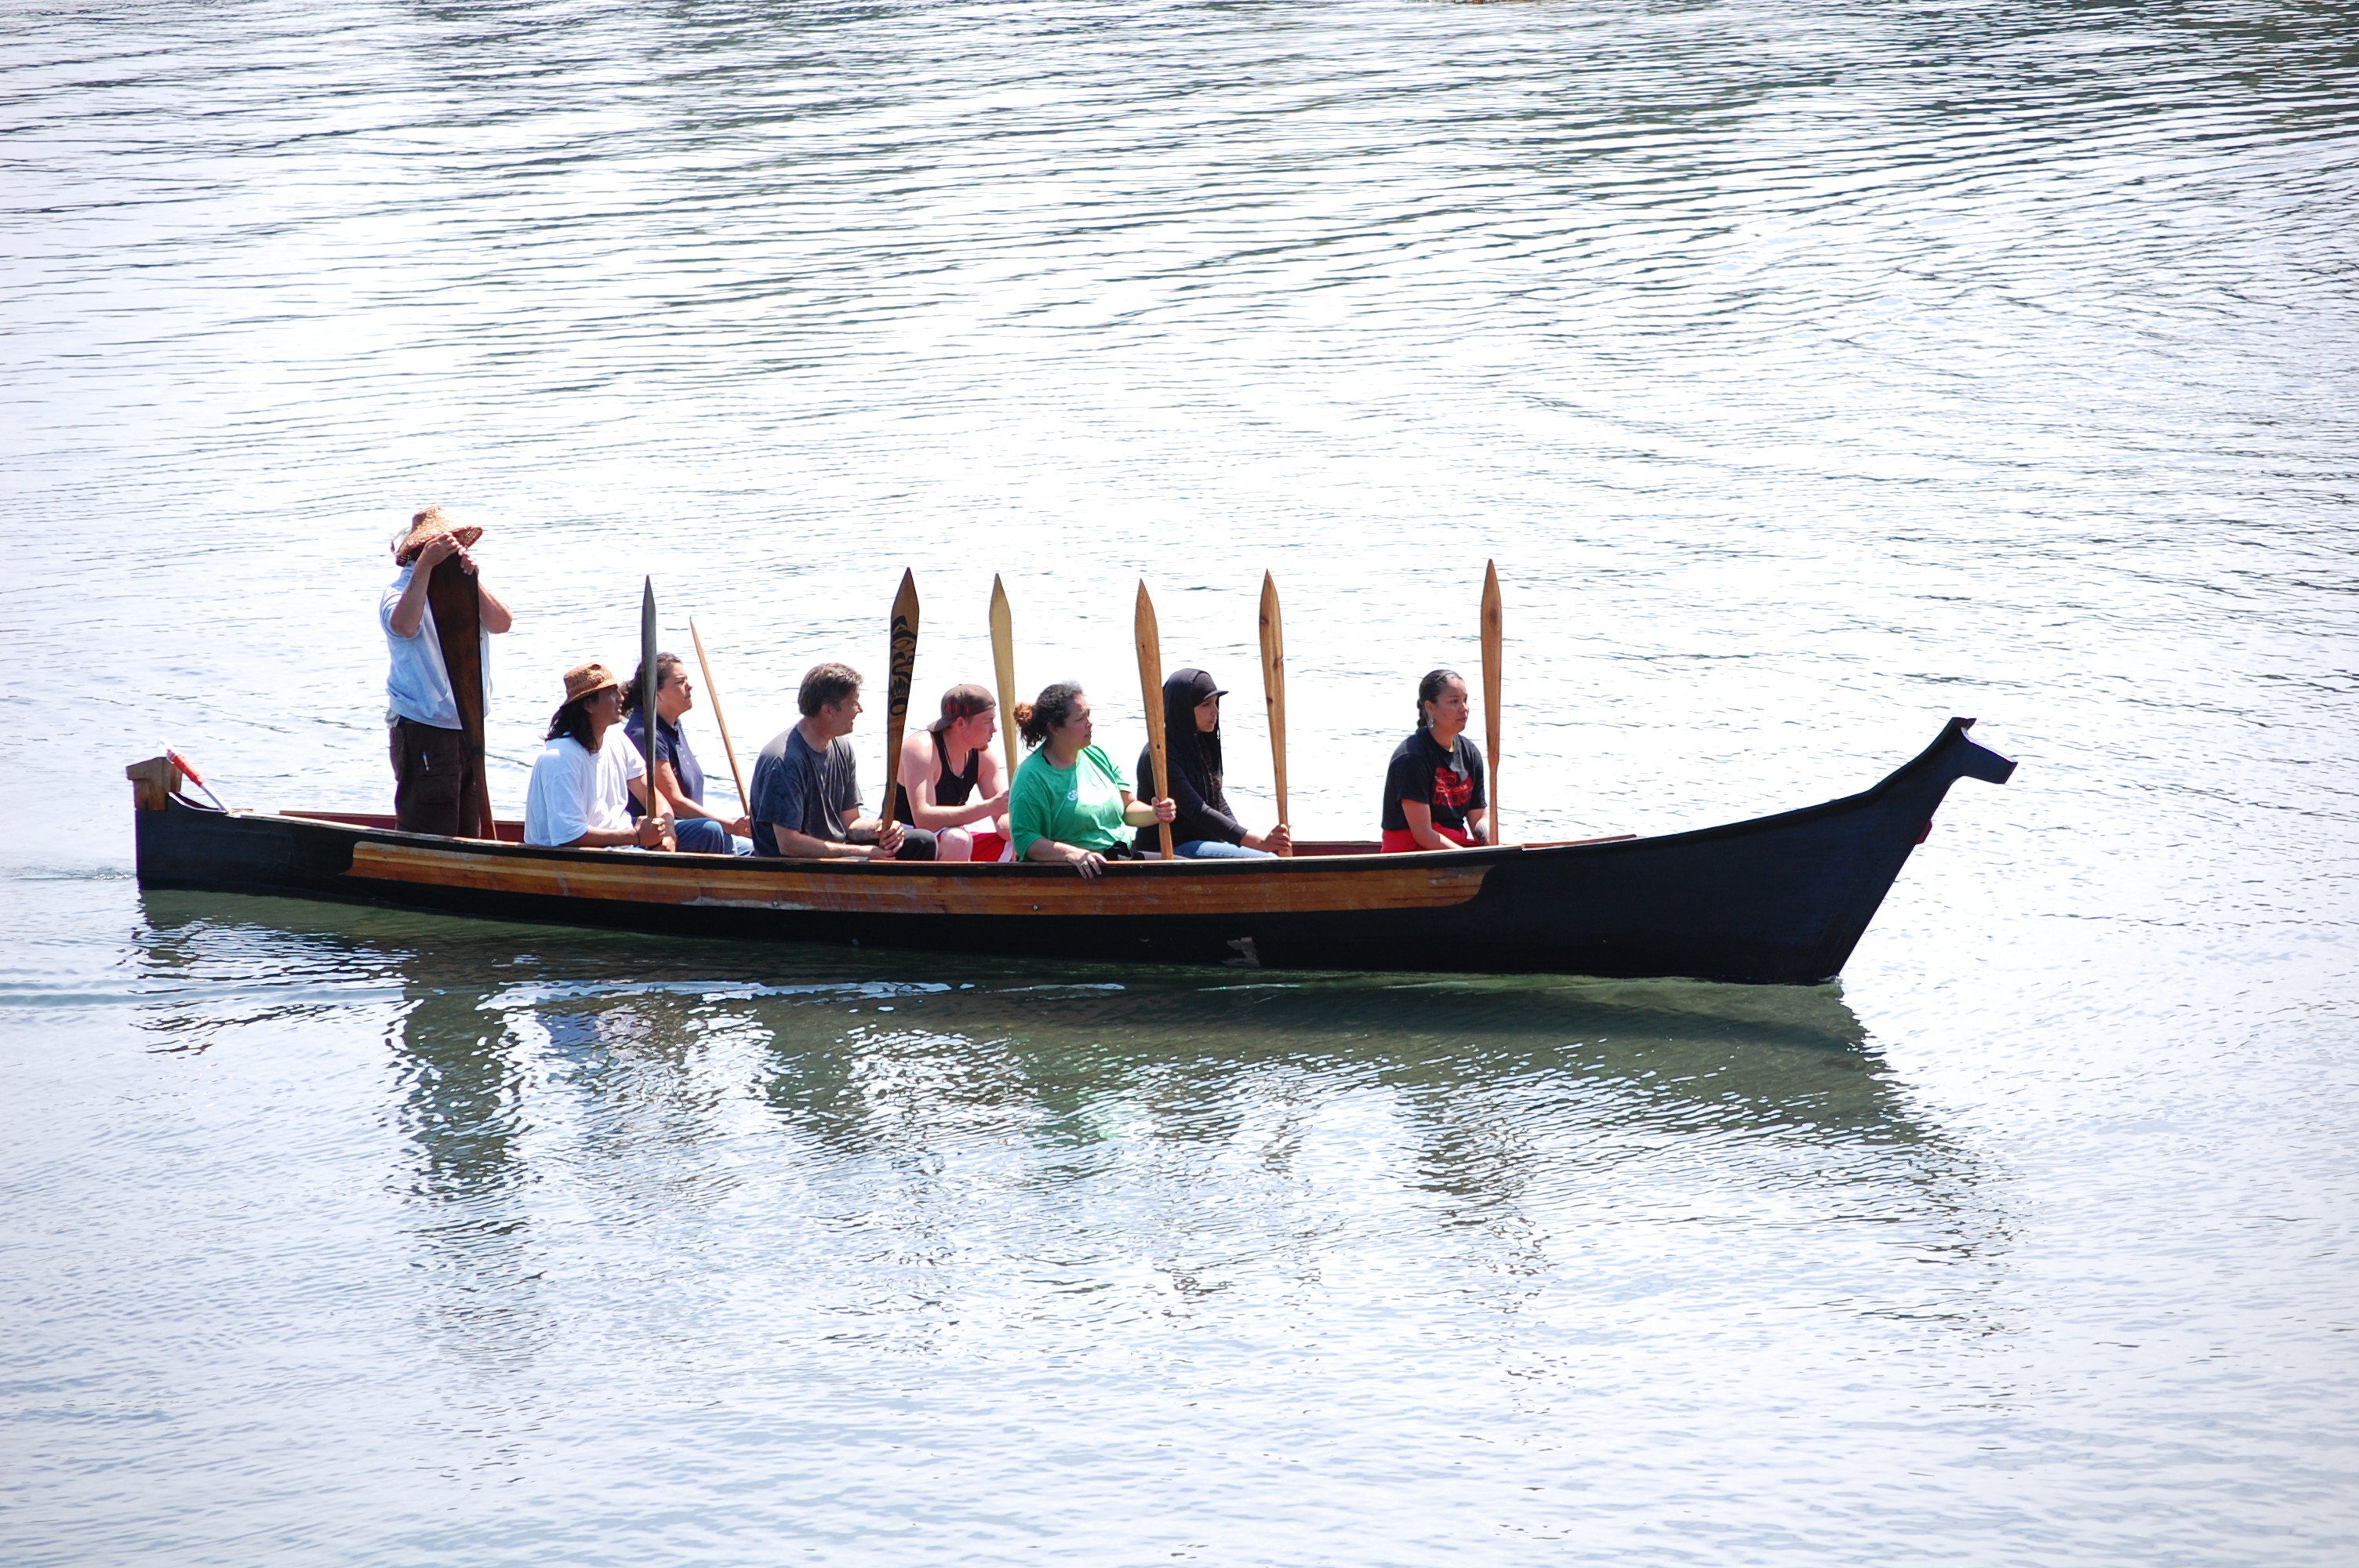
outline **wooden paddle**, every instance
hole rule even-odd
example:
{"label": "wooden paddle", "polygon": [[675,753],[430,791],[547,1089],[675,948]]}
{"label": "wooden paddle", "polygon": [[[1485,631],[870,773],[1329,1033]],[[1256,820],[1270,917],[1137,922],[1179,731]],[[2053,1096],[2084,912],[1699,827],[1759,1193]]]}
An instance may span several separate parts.
{"label": "wooden paddle", "polygon": [[1017,728],[1013,717],[1016,699],[1015,682],[1012,619],[1009,604],[999,578],[995,573],[989,612],[990,630],[999,700],[999,724],[1006,763],[1008,788],[1012,784],[1017,763]]}
{"label": "wooden paddle", "polygon": [[[1260,649],[1274,769],[1276,800],[1279,827],[1288,827],[1285,676],[1282,624],[1278,596],[1272,577],[1266,570],[1260,598],[1259,619]],[[1291,855],[1290,844],[1281,853]]]}
{"label": "wooden paddle", "polygon": [[886,691],[886,773],[879,826],[894,819],[898,773],[913,676],[919,620],[919,607],[912,571],[906,569],[892,606]]}
{"label": "wooden paddle", "polygon": [[476,821],[462,825],[475,838],[495,838],[486,777],[485,703],[479,579],[454,553],[439,563],[429,577],[428,603],[433,614],[437,638],[456,703],[473,784]]}
{"label": "wooden paddle", "polygon": [[1501,726],[1501,680],[1503,658],[1503,614],[1495,562],[1486,561],[1486,573],[1482,600],[1481,633],[1489,773],[1487,840],[1494,846],[1503,843],[1498,791]]}
{"label": "wooden paddle", "polygon": [[695,622],[691,617],[690,624],[691,635],[699,658],[701,670],[706,682],[708,699],[712,704],[716,723],[731,769],[743,810],[750,815],[750,798],[735,755],[704,648]]}
{"label": "wooden paddle", "polygon": [[658,778],[659,724],[656,696],[659,686],[658,616],[650,576],[644,579],[641,622],[641,658],[637,705],[643,724],[644,744],[642,748],[646,762],[647,815],[656,817],[665,815],[668,802]]}
{"label": "wooden paddle", "polygon": [[[1156,778],[1158,798],[1170,795],[1158,629],[1156,615],[1143,579],[1137,591],[1135,622],[1140,676],[1147,716],[1150,757]],[[1161,858],[1167,861],[1174,858],[1174,843],[1170,823],[1158,822]]]}

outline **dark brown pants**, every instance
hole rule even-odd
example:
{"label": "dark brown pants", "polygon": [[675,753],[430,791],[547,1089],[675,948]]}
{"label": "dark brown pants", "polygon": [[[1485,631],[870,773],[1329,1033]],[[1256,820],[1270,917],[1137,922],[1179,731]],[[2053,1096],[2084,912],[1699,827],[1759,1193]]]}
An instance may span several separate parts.
{"label": "dark brown pants", "polygon": [[457,837],[474,837],[480,830],[481,784],[470,763],[463,732],[428,725],[403,718],[390,730],[391,760],[397,781],[396,813],[397,825],[402,830]]}

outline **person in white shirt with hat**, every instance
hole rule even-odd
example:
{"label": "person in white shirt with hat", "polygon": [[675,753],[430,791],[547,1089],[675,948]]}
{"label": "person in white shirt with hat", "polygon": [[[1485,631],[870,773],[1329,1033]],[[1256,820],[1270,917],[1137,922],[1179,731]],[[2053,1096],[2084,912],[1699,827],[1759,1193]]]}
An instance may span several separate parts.
{"label": "person in white shirt with hat", "polygon": [[655,811],[633,822],[628,805],[635,798],[645,810],[647,804],[647,767],[639,750],[625,741],[610,750],[602,743],[621,720],[621,688],[610,668],[593,660],[565,672],[565,701],[553,717],[545,749],[531,766],[523,839],[527,844],[558,847],[676,849],[672,813],[659,792]]}

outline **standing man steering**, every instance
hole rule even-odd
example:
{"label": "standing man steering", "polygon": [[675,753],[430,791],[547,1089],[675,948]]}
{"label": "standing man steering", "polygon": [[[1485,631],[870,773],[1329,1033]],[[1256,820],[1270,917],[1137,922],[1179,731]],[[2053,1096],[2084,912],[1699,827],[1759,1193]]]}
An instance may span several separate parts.
{"label": "standing man steering", "polygon": [[[467,549],[482,536],[480,527],[452,526],[439,505],[420,510],[392,544],[397,572],[381,597],[380,614],[391,658],[387,680],[389,751],[396,779],[396,823],[401,830],[459,837],[477,832],[484,782],[472,762],[428,597],[429,581],[436,566],[455,555],[467,573],[477,571]],[[479,584],[486,698],[489,686],[489,634],[506,633],[512,625],[512,613],[489,587]]]}

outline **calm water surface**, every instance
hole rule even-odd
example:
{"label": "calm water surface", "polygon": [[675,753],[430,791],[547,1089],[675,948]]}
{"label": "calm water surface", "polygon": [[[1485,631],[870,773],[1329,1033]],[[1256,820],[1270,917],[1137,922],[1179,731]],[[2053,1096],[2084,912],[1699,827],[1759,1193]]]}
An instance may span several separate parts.
{"label": "calm water surface", "polygon": [[[1917,1562],[2344,1564],[2359,1559],[2359,15],[2344,5],[1712,4],[570,4],[14,7],[0,15],[0,1556],[13,1563]],[[1021,681],[1082,678],[1118,756],[1139,743],[1129,590],[1153,582],[1169,664],[1202,663],[1232,687],[1232,791],[1257,825],[1272,815],[1252,654],[1261,572],[1286,592],[1297,830],[1363,837],[1419,672],[1473,664],[1482,563],[1500,561],[1511,636],[1503,799],[1511,832],[1669,831],[1808,803],[1867,784],[1962,712],[2023,767],[2005,789],[1961,784],[1837,989],[1788,992],[1666,983],[1394,977],[1134,971],[659,941],[136,889],[123,764],[179,743],[235,805],[384,808],[379,589],[396,523],[434,500],[488,527],[481,558],[520,617],[496,651],[495,799],[511,815],[566,665],[633,657],[639,577],[654,573],[673,647],[698,617],[742,752],[786,723],[799,671],[823,656],[881,666],[886,604],[905,565],[926,598],[920,692],[985,674],[992,574],[1015,600]],[[709,711],[690,730],[726,795]]]}

